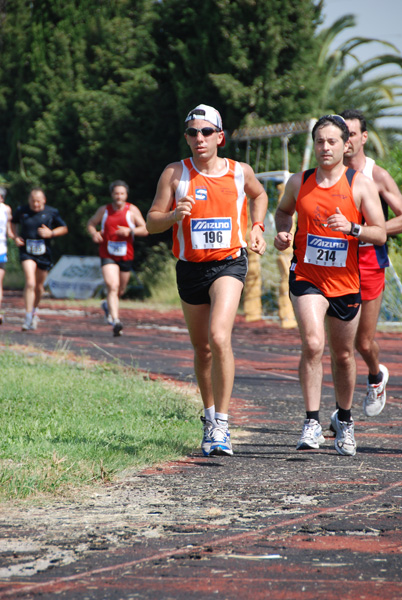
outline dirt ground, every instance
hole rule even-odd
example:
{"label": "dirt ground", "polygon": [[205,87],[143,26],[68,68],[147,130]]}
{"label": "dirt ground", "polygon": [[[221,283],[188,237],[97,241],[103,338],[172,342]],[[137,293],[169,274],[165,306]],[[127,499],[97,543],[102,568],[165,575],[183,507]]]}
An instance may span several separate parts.
{"label": "dirt ground", "polygon": [[[342,457],[335,452],[330,431],[326,430],[326,444],[318,451],[296,452],[304,414],[297,372],[301,346],[297,330],[282,331],[274,321],[247,323],[241,316],[237,317],[233,338],[236,361],[236,378],[231,411],[231,427],[235,456],[204,458],[198,448],[182,460],[138,472],[126,472],[119,481],[68,502],[60,500],[27,506],[2,505],[0,519],[0,598],[133,599],[257,599],[315,600],[323,595],[327,598],[399,600],[402,596],[402,412],[401,334],[390,329],[378,334],[382,359],[390,371],[387,406],[379,417],[368,420],[362,410],[366,376],[365,366],[359,358],[354,413],[358,451],[355,457]],[[124,336],[113,339],[98,307],[67,306],[46,300],[37,332],[21,333],[22,303],[20,296],[9,294],[5,298],[6,318],[0,334],[0,343],[28,344],[47,351],[59,349],[85,353],[93,359],[117,359],[169,380],[194,386],[191,346],[180,310],[160,312],[148,309],[123,309]],[[321,420],[327,426],[334,404],[329,357],[326,352]]]}

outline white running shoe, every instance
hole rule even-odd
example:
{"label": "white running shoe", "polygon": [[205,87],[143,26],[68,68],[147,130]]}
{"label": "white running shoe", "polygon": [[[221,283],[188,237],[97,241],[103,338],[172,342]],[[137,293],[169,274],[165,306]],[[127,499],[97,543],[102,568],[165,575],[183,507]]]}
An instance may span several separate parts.
{"label": "white running shoe", "polygon": [[331,417],[331,425],[336,434],[334,445],[338,453],[342,455],[354,456],[356,453],[356,448],[357,446],[354,435],[354,424],[353,419],[349,422],[340,421],[338,417],[338,410],[335,410]]}
{"label": "white running shoe", "polygon": [[22,325],[22,331],[27,331],[32,329],[32,316],[27,315],[26,314],[25,319]]}
{"label": "white running shoe", "polygon": [[113,325],[113,318],[110,313],[109,310],[107,300],[103,300],[101,304],[101,308],[102,308],[105,314],[105,322],[109,325]]}
{"label": "white running shoe", "polygon": [[233,452],[230,439],[230,432],[228,428],[228,422],[217,419],[216,420],[212,427],[210,432],[211,444],[210,449],[209,456],[216,455],[227,455],[232,456]]}
{"label": "white running shoe", "polygon": [[371,417],[379,415],[382,411],[386,402],[386,387],[389,377],[389,371],[385,366],[380,364],[380,370],[383,374],[383,380],[378,384],[370,384],[367,381],[367,393],[363,405],[364,412],[366,416]]}
{"label": "white running shoe", "polygon": [[213,423],[204,417],[200,417],[203,425],[203,438],[201,444],[201,448],[204,456],[209,456],[211,444],[212,443],[211,436],[211,430],[213,426]]}
{"label": "white running shoe", "polygon": [[32,330],[36,330],[38,326],[40,320],[37,314],[35,313],[34,315],[33,313],[31,325],[30,329]]}
{"label": "white running shoe", "polygon": [[305,419],[301,436],[296,447],[296,450],[307,449],[317,449],[325,442],[325,438],[322,434],[322,428],[319,422],[314,419]]}

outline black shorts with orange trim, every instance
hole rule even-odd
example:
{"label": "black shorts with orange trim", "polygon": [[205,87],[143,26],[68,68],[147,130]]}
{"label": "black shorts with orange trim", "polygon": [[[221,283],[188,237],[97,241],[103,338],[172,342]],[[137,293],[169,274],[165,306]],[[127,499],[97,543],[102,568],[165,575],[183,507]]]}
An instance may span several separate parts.
{"label": "black shorts with orange trim", "polygon": [[292,294],[297,297],[310,294],[321,295],[327,299],[329,306],[326,315],[337,318],[343,321],[350,321],[355,318],[359,311],[361,303],[361,296],[360,292],[337,297],[328,297],[323,294],[323,292],[309,281],[301,280],[297,281],[295,273],[292,270],[289,275],[289,289]]}

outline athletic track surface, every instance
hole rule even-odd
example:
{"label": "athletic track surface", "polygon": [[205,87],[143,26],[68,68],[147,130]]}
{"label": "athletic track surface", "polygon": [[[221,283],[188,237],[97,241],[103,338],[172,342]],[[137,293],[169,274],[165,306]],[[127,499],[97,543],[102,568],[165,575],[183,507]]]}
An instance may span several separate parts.
{"label": "athletic track surface", "polygon": [[[0,577],[0,598],[82,599],[218,600],[339,600],[399,600],[402,596],[402,355],[401,332],[378,333],[382,361],[390,369],[387,404],[381,416],[368,420],[362,409],[367,369],[359,357],[354,414],[358,451],[355,457],[342,457],[335,452],[330,432],[326,430],[326,444],[316,451],[295,451],[305,414],[298,379],[300,340],[297,330],[283,331],[274,321],[247,322],[239,315],[232,335],[236,361],[236,377],[231,410],[234,457],[204,458],[198,448],[182,460],[128,476],[102,506],[86,506],[79,538],[62,531],[69,526],[69,518],[49,533],[54,547],[67,549],[75,555],[70,562],[56,559],[41,571]],[[56,301],[44,300],[39,330],[22,334],[22,297],[7,291],[4,303],[6,319],[0,330],[0,343],[28,344],[50,351],[62,348],[101,360],[119,360],[157,377],[194,386],[192,352],[181,310],[160,311],[143,308],[121,309],[125,335],[114,339],[98,307],[85,308],[73,302],[67,308]],[[8,567],[27,560],[12,542],[18,539],[44,539],[46,535],[39,511],[30,519],[11,523],[5,514],[0,520],[0,576]],[[321,414],[322,426],[328,425],[334,404],[329,355],[326,351]],[[36,566],[44,550],[42,545],[31,549],[31,557]]]}

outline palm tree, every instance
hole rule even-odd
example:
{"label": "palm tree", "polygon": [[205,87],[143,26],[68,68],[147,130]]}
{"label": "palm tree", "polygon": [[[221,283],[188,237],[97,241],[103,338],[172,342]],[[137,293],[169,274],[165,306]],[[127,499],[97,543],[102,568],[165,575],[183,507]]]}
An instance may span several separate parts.
{"label": "palm tree", "polygon": [[[391,43],[373,38],[355,37],[348,40],[333,49],[333,44],[339,34],[356,25],[355,15],[345,15],[334,22],[332,26],[321,30],[318,34],[321,49],[318,61],[318,69],[320,87],[317,91],[316,114],[336,113],[351,107],[362,110],[365,115],[370,133],[371,150],[378,156],[383,156],[398,136],[402,135],[402,126],[381,127],[382,118],[402,117],[402,113],[397,111],[402,105],[402,86],[394,80],[402,75],[402,57],[396,47]],[[360,46],[369,44],[374,42],[379,43],[395,53],[386,53],[361,62],[354,52]],[[389,65],[396,66],[401,73],[383,74],[383,67]]]}

